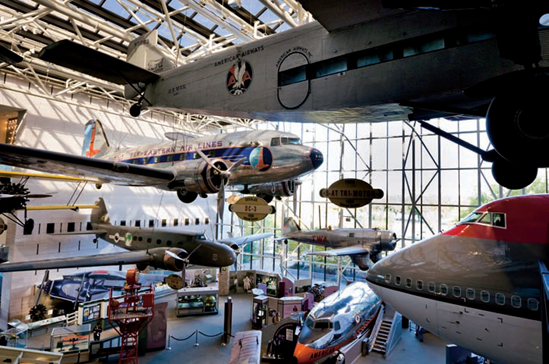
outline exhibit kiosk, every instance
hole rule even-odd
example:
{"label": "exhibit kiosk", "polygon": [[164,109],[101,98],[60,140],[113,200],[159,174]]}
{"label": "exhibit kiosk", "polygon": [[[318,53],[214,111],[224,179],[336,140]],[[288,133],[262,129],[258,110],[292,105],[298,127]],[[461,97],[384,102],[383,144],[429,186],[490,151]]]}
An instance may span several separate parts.
{"label": "exhibit kiosk", "polygon": [[209,314],[218,314],[218,301],[219,291],[217,285],[212,285],[205,287],[195,287],[183,288],[177,292],[176,315],[179,316],[187,316]]}

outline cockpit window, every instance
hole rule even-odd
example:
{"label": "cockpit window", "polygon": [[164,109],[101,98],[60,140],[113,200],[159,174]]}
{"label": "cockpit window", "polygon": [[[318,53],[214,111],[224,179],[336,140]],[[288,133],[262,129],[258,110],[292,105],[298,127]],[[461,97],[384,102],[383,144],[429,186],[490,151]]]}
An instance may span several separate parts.
{"label": "cockpit window", "polygon": [[300,138],[288,137],[278,137],[276,138],[272,138],[271,141],[271,146],[290,145],[301,145],[301,143]]}
{"label": "cockpit window", "polygon": [[278,138],[273,138],[271,141],[271,146],[279,146],[280,144],[280,138],[276,137]]}
{"label": "cockpit window", "polygon": [[486,214],[477,222],[481,224],[491,225],[491,216],[490,214]]}
{"label": "cockpit window", "polygon": [[493,212],[492,217],[493,226],[505,228],[506,227],[505,218],[505,214],[501,213],[494,213]]}
{"label": "cockpit window", "polygon": [[312,329],[314,324],[314,319],[313,321],[312,317],[307,317],[306,321],[305,322],[306,327],[310,328],[311,329]]}
{"label": "cockpit window", "polygon": [[330,321],[326,320],[317,320],[314,328],[322,330],[332,328],[332,324]]}
{"label": "cockpit window", "polygon": [[475,222],[484,214],[481,212],[472,212],[472,213],[465,217],[460,223],[460,224],[471,223]]}

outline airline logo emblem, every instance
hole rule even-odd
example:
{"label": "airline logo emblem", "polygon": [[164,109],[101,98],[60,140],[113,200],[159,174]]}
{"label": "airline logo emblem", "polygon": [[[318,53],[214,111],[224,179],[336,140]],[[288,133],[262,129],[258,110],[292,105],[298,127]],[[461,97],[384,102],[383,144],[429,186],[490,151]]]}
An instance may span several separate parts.
{"label": "airline logo emblem", "polygon": [[[85,156],[90,158],[93,157],[101,151],[100,149],[94,149],[95,140],[97,124],[94,122],[90,133],[89,136],[90,139],[88,143],[89,146],[87,151],[85,151]],[[89,135],[86,135],[86,140],[88,136]],[[87,130],[86,133],[84,134],[87,134]]]}
{"label": "airline logo emblem", "polygon": [[227,88],[231,94],[236,96],[244,93],[249,87],[252,81],[252,69],[249,63],[245,61],[239,60],[231,67],[227,76]]}
{"label": "airline logo emblem", "polygon": [[268,170],[271,166],[273,161],[272,153],[268,148],[264,147],[257,147],[250,153],[249,160],[250,164],[255,170],[260,171],[264,171]]}

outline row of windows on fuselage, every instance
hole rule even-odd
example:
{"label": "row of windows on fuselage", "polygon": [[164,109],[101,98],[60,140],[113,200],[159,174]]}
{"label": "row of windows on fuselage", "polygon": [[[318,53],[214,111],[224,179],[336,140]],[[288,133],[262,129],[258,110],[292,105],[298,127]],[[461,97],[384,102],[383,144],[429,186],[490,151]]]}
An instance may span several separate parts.
{"label": "row of windows on fuselage", "polygon": [[[175,218],[173,222],[172,226],[177,227],[181,222],[181,226],[191,226],[193,220],[189,218],[182,220]],[[56,223],[46,223],[46,234],[51,234],[55,233],[56,227]],[[66,232],[76,232],[76,222],[69,222],[65,224],[66,228]],[[142,220],[134,220],[134,227],[146,227],[146,220],[143,220],[143,226],[142,224]],[[121,226],[131,226],[132,220],[127,221],[122,219],[119,224]],[[151,218],[148,222],[148,228],[154,228],[156,224],[156,220]],[[160,222],[161,227],[168,227],[168,220],[163,218]],[[58,224],[59,229],[59,233],[62,233],[64,228],[63,222]],[[194,225],[200,225],[201,219],[197,217],[194,220]],[[41,234],[41,225],[43,224],[38,224],[38,229],[33,230],[37,232],[37,234]],[[86,230],[92,230],[91,222],[88,222],[86,226]],[[204,224],[208,225],[210,223],[210,219],[207,216],[204,220]],[[79,231],[83,231],[83,226],[81,221]],[[24,231],[24,235],[32,235],[29,233]],[[116,222],[113,224],[116,225]]]}
{"label": "row of windows on fuselage", "polygon": [[447,31],[397,42],[383,46],[366,50],[351,53],[325,60],[293,68],[279,72],[278,85],[284,86],[308,80],[316,79],[322,77],[395,60],[432,52],[449,48],[475,43],[481,41],[495,38],[494,33],[483,29],[453,29]]}
{"label": "row of windows on fuselage", "polygon": [[[458,298],[465,298],[471,301],[479,300],[484,303],[490,303],[492,298],[490,292],[486,290],[481,290],[479,292],[472,288],[467,288],[463,291],[460,286],[454,286],[450,288],[445,284],[440,284],[438,285],[434,282],[428,282],[425,288],[424,280],[415,280],[415,287],[413,287],[413,280],[407,277],[403,283],[400,276],[396,276],[394,283],[397,287],[403,285],[409,289],[414,289],[418,291],[424,291],[425,289],[430,293],[437,295]],[[523,307],[523,298],[517,295],[511,295],[509,301],[511,307],[519,309]],[[528,298],[526,301],[526,307],[532,311],[538,311],[539,307],[539,301],[534,298]],[[506,295],[502,293],[496,293],[494,296],[494,301],[497,305],[504,306],[506,303]],[[391,284],[391,274],[385,274],[385,283]]]}

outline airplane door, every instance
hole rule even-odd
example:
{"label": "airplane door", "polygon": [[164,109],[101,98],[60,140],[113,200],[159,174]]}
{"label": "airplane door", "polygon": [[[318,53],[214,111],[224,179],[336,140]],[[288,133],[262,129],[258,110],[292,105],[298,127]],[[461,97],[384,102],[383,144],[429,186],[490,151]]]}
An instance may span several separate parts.
{"label": "airplane door", "polygon": [[304,53],[296,51],[285,56],[279,64],[278,75],[278,85],[277,94],[280,105],[287,109],[295,109],[301,106],[307,99],[310,92],[310,82],[307,78],[306,73],[306,65],[310,62]]}

